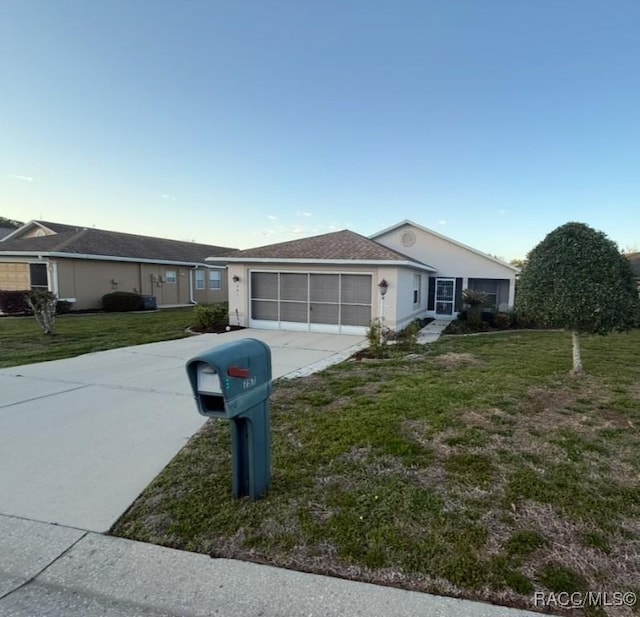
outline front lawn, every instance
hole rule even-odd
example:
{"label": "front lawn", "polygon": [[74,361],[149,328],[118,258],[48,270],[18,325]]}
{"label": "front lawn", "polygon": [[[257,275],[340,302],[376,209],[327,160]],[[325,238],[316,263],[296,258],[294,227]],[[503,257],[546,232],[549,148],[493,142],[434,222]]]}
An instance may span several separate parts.
{"label": "front lawn", "polygon": [[[640,329],[628,334],[586,338],[583,343],[584,364],[590,374],[583,378],[570,378],[571,359],[570,334],[558,332],[512,332],[479,337],[446,337],[417,355],[379,361],[349,361],[307,378],[276,382],[272,399],[273,483],[269,497],[259,502],[232,499],[229,423],[211,420],[152,483],[113,530],[116,535],[212,555],[263,562],[297,569],[534,609],[534,591],[599,591],[640,593],[640,362]],[[632,615],[629,608],[588,609],[587,614]]]}
{"label": "front lawn", "polygon": [[193,308],[184,308],[134,313],[116,313],[70,314],[58,316],[56,320],[57,334],[53,336],[45,336],[33,317],[0,317],[0,368],[71,357],[86,353],[128,346],[180,338],[187,336],[185,329],[193,323]]}

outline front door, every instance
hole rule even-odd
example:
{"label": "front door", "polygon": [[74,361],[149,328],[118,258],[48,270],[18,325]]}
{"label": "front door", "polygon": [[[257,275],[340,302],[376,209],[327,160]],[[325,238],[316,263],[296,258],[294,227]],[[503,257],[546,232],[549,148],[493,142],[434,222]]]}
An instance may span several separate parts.
{"label": "front door", "polygon": [[435,310],[436,316],[449,317],[453,317],[454,313],[455,293],[455,278],[436,278]]}

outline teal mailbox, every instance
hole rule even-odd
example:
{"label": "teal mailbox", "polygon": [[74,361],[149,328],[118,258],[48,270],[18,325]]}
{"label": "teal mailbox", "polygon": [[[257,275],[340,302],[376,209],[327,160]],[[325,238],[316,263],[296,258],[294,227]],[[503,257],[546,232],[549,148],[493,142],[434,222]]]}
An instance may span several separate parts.
{"label": "teal mailbox", "polygon": [[256,339],[249,338],[221,345],[187,361],[186,369],[199,412],[208,417],[229,419],[231,423],[233,486],[234,497],[248,496],[255,500],[267,495],[271,477],[270,462],[270,433],[269,404],[272,376],[270,347]]}

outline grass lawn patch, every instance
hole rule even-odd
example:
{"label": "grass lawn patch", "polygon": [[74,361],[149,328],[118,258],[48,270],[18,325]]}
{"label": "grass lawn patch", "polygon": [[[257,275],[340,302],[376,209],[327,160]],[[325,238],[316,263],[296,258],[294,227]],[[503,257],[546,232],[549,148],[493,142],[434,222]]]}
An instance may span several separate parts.
{"label": "grass lawn patch", "polygon": [[[259,502],[231,498],[230,435],[227,421],[210,421],[152,483],[114,528],[115,535],[222,557],[237,558],[303,570],[534,609],[533,592],[631,591],[640,594],[640,362],[640,330],[627,334],[585,338],[583,348],[588,377],[572,378],[570,335],[562,332],[511,332],[482,337],[447,337],[407,358],[400,355],[376,362],[346,362],[309,377],[276,383],[272,400],[273,482],[269,496]],[[572,615],[631,615],[630,608],[572,610]]]}
{"label": "grass lawn patch", "polygon": [[193,307],[129,313],[66,314],[56,317],[56,335],[45,336],[33,317],[0,317],[0,368],[77,356],[81,354],[134,345],[187,337],[185,329],[193,323]]}

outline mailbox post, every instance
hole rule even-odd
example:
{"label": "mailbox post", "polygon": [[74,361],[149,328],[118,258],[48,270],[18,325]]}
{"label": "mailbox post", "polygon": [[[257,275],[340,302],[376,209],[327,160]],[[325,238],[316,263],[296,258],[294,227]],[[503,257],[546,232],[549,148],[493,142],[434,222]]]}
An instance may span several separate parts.
{"label": "mailbox post", "polygon": [[199,413],[208,417],[229,419],[231,423],[232,451],[233,495],[238,498],[247,496],[256,501],[267,494],[271,478],[270,463],[270,431],[269,404],[272,376],[270,348],[260,340],[249,338],[219,346],[187,361],[186,369],[196,401]]}

